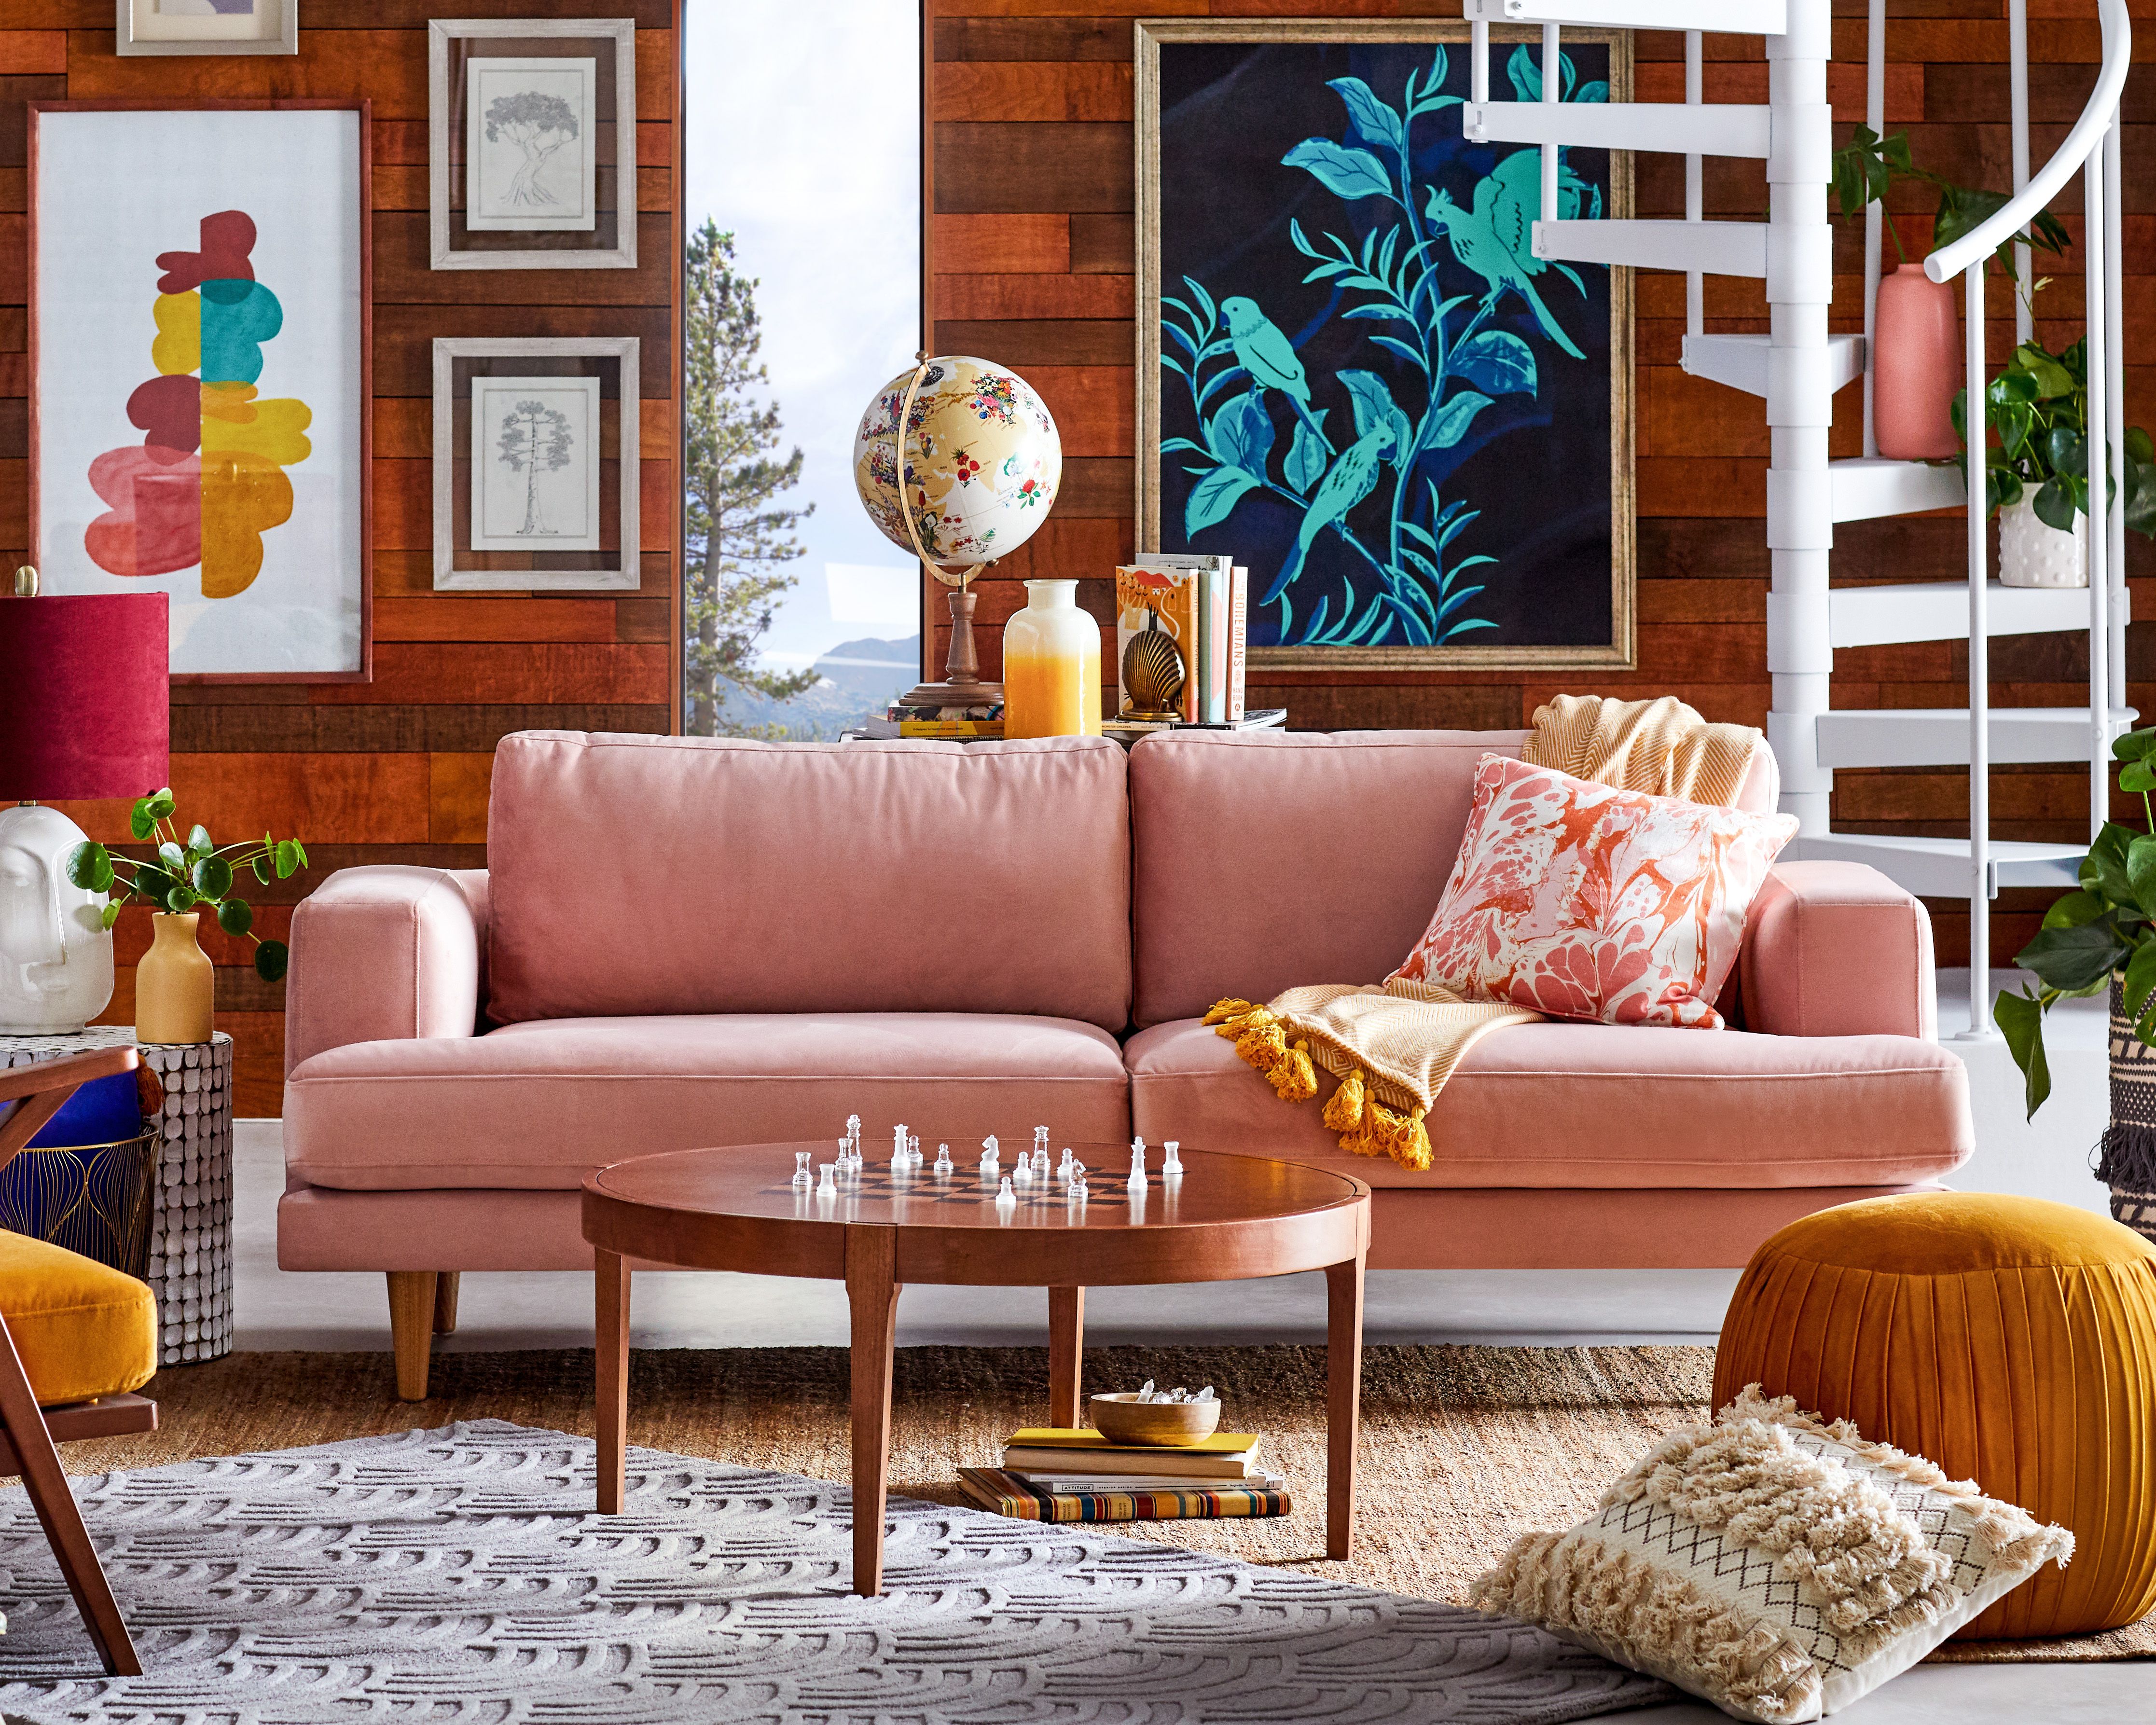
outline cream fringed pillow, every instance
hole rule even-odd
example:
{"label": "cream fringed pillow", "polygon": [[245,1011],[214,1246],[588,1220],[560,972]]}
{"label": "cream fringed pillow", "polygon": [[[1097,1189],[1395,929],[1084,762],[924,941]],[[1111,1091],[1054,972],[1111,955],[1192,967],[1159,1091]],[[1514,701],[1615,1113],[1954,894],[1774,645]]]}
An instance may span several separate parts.
{"label": "cream fringed pillow", "polygon": [[1825,1425],[1787,1399],[1767,1400],[1751,1385],[1712,1422],[1671,1435],[1605,1492],[1597,1512],[1564,1534],[1526,1534],[1470,1591],[1479,1609],[1531,1623],[1632,1668],[1665,1678],[1740,1718],[1773,1725],[1812,1720],[1845,1707],[1907,1668],[2048,1561],[2066,1563],[2073,1536],[1945,1476],[1924,1459],[1866,1441],[1846,1421]]}

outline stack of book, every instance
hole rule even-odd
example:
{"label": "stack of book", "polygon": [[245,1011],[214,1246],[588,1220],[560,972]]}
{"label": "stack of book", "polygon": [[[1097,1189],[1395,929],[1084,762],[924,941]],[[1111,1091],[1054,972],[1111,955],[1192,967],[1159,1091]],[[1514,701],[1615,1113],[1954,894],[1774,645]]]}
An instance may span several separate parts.
{"label": "stack of book", "polygon": [[1292,1505],[1283,1478],[1265,1471],[1255,1461],[1260,1438],[1251,1434],[1216,1433],[1196,1444],[1177,1446],[1110,1444],[1096,1430],[1082,1429],[1024,1429],[1009,1438],[1000,1468],[960,1468],[961,1484],[970,1497],[993,1512],[1016,1518],[1057,1522],[1105,1522],[1181,1518],[1276,1517],[1289,1513]]}
{"label": "stack of book", "polygon": [[[1248,603],[1248,572],[1225,556],[1151,553],[1116,569],[1118,720],[1151,717],[1157,726],[1174,722],[1240,728],[1245,720],[1245,645]],[[1125,673],[1132,638],[1145,632],[1166,634],[1184,668],[1183,683],[1173,712],[1155,716],[1137,706]]]}

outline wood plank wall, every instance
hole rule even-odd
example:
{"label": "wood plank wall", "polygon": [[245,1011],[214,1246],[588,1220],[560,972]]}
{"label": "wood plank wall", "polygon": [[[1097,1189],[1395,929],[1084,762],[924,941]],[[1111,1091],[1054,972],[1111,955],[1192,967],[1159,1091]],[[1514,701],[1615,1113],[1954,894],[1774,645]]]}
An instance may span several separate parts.
{"label": "wood plank wall", "polygon": [[[112,0],[0,0],[0,568],[27,556],[26,101],[67,98],[367,98],[372,102],[374,340],[374,680],[367,685],[194,686],[173,691],[171,773],[182,819],[203,821],[219,838],[269,829],[302,838],[313,860],[310,873],[265,891],[257,929],[283,937],[295,901],[338,867],[370,862],[480,866],[492,747],[506,732],[548,726],[665,732],[674,726],[676,697],[676,47],[675,0],[619,0],[596,10],[637,18],[639,269],[436,272],[429,268],[427,20],[446,9],[416,0],[306,0],[297,57],[116,57]],[[635,595],[437,594],[432,590],[430,341],[437,336],[624,335],[642,338],[642,582]],[[246,947],[211,929],[203,942],[217,964],[218,1023],[238,1041],[238,1112],[247,1117],[280,1112],[284,988],[255,978]],[[106,1022],[132,1020],[132,966],[148,943],[148,913],[136,908],[116,929],[121,978]],[[589,17],[589,0],[462,0],[459,17]],[[126,839],[126,803],[66,804],[95,838]]]}
{"label": "wood plank wall", "polygon": [[[933,0],[934,351],[974,353],[1018,367],[1043,391],[1065,439],[1065,490],[1045,529],[977,587],[983,675],[999,675],[999,632],[1029,574],[1079,575],[1088,608],[1111,620],[1110,565],[1132,554],[1133,306],[1132,24],[1134,16],[1459,16],[1457,0]],[[1677,693],[1711,718],[1763,725],[1770,695],[1765,655],[1764,427],[1756,400],[1687,377],[1677,367],[1684,314],[1683,278],[1656,272],[1637,282],[1639,670],[1626,676],[1270,672],[1250,691],[1254,705],[1286,705],[1296,727],[1519,726],[1551,692]],[[2005,0],[1890,0],[1887,129],[1908,128],[1917,161],[1969,185],[2010,186]],[[2152,424],[2156,399],[2156,80],[2139,72],[2128,83],[2123,140],[2128,423]],[[2101,43],[2089,0],[2035,0],[2030,7],[2032,159],[2040,163],[2061,140],[2092,86]],[[1958,770],[1840,774],[1833,814],[1843,829],[1933,834],[1966,833],[1967,775]],[[1966,644],[1925,643],[1840,653],[1832,698],[1841,707],[1964,706]],[[1836,578],[1959,579],[1964,528],[1959,513],[1838,528]],[[1991,789],[1998,836],[2069,840],[2086,836],[2085,768],[2000,769]],[[1989,654],[1994,702],[2002,705],[2086,702],[2086,638],[2053,635],[1995,639]],[[1863,118],[1864,0],[1839,0],[1830,92],[1843,130]],[[1757,39],[1707,37],[1708,100],[1763,101],[1766,66]],[[1710,160],[1705,192],[1709,217],[1758,218],[1765,210],[1763,163]],[[2047,262],[2055,285],[2039,297],[2039,338],[2058,348],[2080,332],[2080,259]],[[1638,99],[1682,100],[1682,38],[1644,31],[1636,39]],[[1763,284],[1709,278],[1710,329],[1765,331]],[[1839,222],[1835,328],[1861,328],[1861,224]],[[1636,167],[1640,215],[1682,215],[1681,159],[1642,156]],[[2156,712],[2156,634],[2143,622],[2129,635],[2130,700]],[[2044,900],[2025,893],[2001,900],[1993,947],[2004,963],[2032,930]],[[1966,963],[1965,904],[1934,903],[1942,963]],[[1930,235],[1929,201],[1912,188],[1893,203],[1905,244],[1918,254]],[[2128,557],[2138,616],[2152,615],[2156,560],[2136,537]],[[1859,395],[1840,397],[1834,454],[1860,454]],[[1994,288],[1989,344],[1998,362],[2013,345],[2010,303]],[[2056,206],[2078,239],[2082,194],[2077,177]]]}

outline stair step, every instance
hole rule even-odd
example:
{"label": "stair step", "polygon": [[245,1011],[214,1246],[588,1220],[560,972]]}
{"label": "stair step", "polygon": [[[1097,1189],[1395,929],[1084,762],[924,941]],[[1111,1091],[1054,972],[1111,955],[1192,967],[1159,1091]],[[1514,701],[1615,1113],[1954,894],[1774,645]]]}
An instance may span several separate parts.
{"label": "stair step", "polygon": [[[1840,709],[1819,716],[1815,743],[1820,766],[1839,768],[1969,765],[1969,724],[1967,709]],[[2084,762],[2091,753],[2091,727],[2087,707],[1994,708],[1989,716],[1988,753],[1993,765]],[[2131,728],[2137,714],[2133,708],[2112,708],[2106,742]]]}
{"label": "stair step", "polygon": [[[1763,398],[1767,395],[1771,336],[1764,335],[1707,334],[1683,337],[1681,364],[1684,371]],[[1828,336],[1826,349],[1830,393],[1862,376],[1865,338],[1861,335],[1835,335]]]}
{"label": "stair step", "polygon": [[1779,35],[1786,33],[1786,0],[1465,0],[1463,10],[1466,18],[1499,23],[1541,23],[1676,31],[1697,30],[1742,34]]}
{"label": "stair step", "polygon": [[1769,108],[1763,104],[1665,104],[1506,101],[1462,107],[1464,136],[1471,142],[1500,141],[1763,159],[1769,155]]}
{"label": "stair step", "polygon": [[[1967,639],[1969,630],[1969,587],[1963,582],[1891,583],[1831,590],[1829,596],[1830,644],[1836,649],[1933,640]],[[2086,588],[2035,588],[2005,586],[1994,580],[1986,583],[1988,633],[1993,636],[2086,630],[2089,625],[2089,597]]]}
{"label": "stair step", "polygon": [[[1958,838],[1927,838],[1834,833],[1800,837],[1783,853],[1807,860],[1845,860],[1866,863],[1880,870],[1908,891],[1924,897],[1967,897],[1973,884],[1969,840]],[[1986,896],[1994,896],[2003,887],[2070,888],[2078,884],[2077,866],[2087,845],[1994,839],[1989,844]]]}
{"label": "stair step", "polygon": [[1698,271],[1719,275],[1763,278],[1766,273],[1767,224],[1755,222],[1619,219],[1536,221],[1532,225],[1532,248],[1537,258],[1675,271]]}
{"label": "stair step", "polygon": [[1856,458],[1829,462],[1833,501],[1833,520],[1837,522],[1923,512],[1936,509],[1960,507],[1966,499],[1960,472],[1952,467],[1934,467],[1925,462],[1895,460],[1881,458]]}

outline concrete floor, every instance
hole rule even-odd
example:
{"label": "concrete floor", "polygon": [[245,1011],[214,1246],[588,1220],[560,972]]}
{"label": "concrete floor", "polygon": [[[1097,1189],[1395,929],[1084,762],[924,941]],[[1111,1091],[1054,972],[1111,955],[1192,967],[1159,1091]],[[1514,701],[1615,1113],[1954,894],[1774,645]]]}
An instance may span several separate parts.
{"label": "concrete floor", "polygon": [[[1367,1295],[1366,1334],[1370,1343],[1453,1342],[1536,1346],[1593,1343],[1712,1343],[1738,1273],[1732,1269],[1677,1271],[1373,1271]],[[2106,1113],[2103,1005],[2083,1000],[2054,1009],[2047,1038],[2056,1093],[2034,1125],[2024,1122],[2020,1078],[1999,1040],[1948,1044],[1969,1062],[1979,1132],[1976,1154],[1952,1182],[1963,1189],[2010,1191],[2102,1209],[2087,1161]],[[237,1132],[236,1346],[242,1350],[388,1349],[386,1296],[379,1275],[285,1274],[275,1266],[275,1205],[284,1181],[277,1122],[242,1122]],[[1856,1725],[2156,1725],[2156,1670],[2145,1663],[1919,1667],[1838,1717]],[[632,1343],[639,1348],[845,1344],[847,1310],[839,1285],[732,1275],[652,1272],[636,1278]],[[1326,1304],[1322,1276],[1205,1286],[1092,1291],[1087,1298],[1089,1343],[1322,1341]],[[459,1351],[590,1346],[591,1284],[581,1274],[490,1274],[465,1278],[459,1332],[439,1345]],[[898,1344],[1043,1345],[1046,1332],[1045,1292],[912,1286],[901,1298]],[[1969,1021],[1966,971],[1939,976],[1942,1033],[1949,1037]],[[1724,1716],[1698,1704],[1620,1715],[1640,1725],[1705,1725]],[[2015,979],[1997,972],[1992,993]]]}

